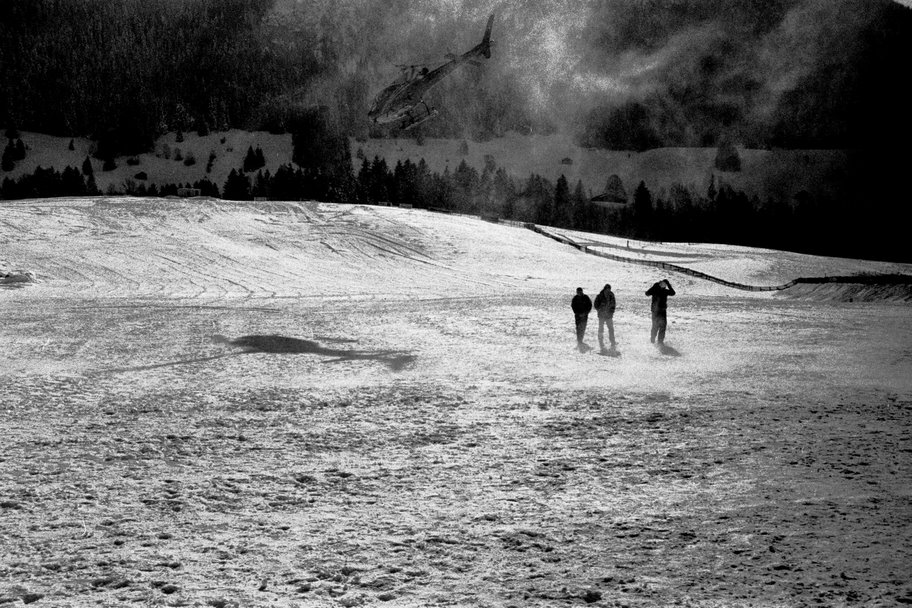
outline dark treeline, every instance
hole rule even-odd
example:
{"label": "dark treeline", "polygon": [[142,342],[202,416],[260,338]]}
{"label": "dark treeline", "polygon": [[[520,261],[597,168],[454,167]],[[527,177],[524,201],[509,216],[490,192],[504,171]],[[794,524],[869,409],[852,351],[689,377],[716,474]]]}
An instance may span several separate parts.
{"label": "dark treeline", "polygon": [[0,5],[0,100],[0,125],[64,136],[87,136],[98,140],[98,158],[148,151],[159,134],[173,130],[205,130],[247,127],[264,97],[304,83],[322,68],[304,61],[292,62],[273,53],[258,28],[273,3],[266,0],[66,0],[4,0]]}
{"label": "dark treeline", "polygon": [[[142,196],[176,196],[183,189],[195,189],[203,196],[233,200],[315,200],[354,204],[391,204],[557,227],[655,241],[709,242],[748,245],[823,254],[863,257],[890,257],[889,242],[880,250],[858,237],[859,214],[824,195],[801,191],[791,201],[759,200],[712,178],[704,191],[678,184],[654,193],[641,181],[629,197],[618,176],[609,179],[609,190],[619,194],[616,204],[604,206],[591,202],[583,182],[572,185],[562,175],[555,183],[536,174],[517,182],[491,160],[480,172],[463,161],[452,171],[432,172],[423,159],[416,163],[406,160],[391,167],[379,156],[369,161],[359,150],[360,166],[356,173],[348,161],[332,165],[281,165],[274,173],[242,167],[231,171],[222,187],[206,179],[186,184],[147,185],[141,180],[129,180],[120,188],[109,187],[107,194]],[[92,173],[68,166],[62,173],[40,167],[32,174],[2,181],[0,198],[10,199],[99,195]]]}
{"label": "dark treeline", "polygon": [[45,168],[38,166],[32,174],[24,175],[15,180],[8,177],[4,179],[0,185],[0,198],[7,199],[42,198],[70,196],[87,196],[100,194],[92,174],[84,175],[82,171],[74,167],[67,167],[61,172],[51,168]]}

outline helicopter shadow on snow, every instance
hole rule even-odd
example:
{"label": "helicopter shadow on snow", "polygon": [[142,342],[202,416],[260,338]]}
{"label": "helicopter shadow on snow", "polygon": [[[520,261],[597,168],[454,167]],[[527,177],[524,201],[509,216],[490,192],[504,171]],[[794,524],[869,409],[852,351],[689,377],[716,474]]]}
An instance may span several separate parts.
{"label": "helicopter shadow on snow", "polygon": [[[308,354],[329,358],[325,363],[333,363],[360,360],[376,361],[385,365],[393,371],[400,371],[417,359],[415,355],[404,351],[392,350],[364,350],[336,348],[324,346],[317,341],[272,334],[274,335],[247,335],[226,342],[232,346],[242,348],[244,353],[285,354]],[[352,342],[350,339],[342,342]]]}
{"label": "helicopter shadow on snow", "polygon": [[[247,354],[300,355],[314,355],[327,358],[323,363],[335,363],[360,360],[375,361],[384,365],[394,372],[401,371],[416,361],[418,356],[406,351],[392,350],[362,350],[346,348],[336,348],[325,346],[314,340],[303,339],[278,335],[245,335],[233,340],[221,335],[213,335],[212,340],[217,343],[226,345],[240,349],[213,355],[147,365],[103,370],[107,373],[115,373],[141,371],[198,363]],[[355,343],[352,339],[329,338],[321,337],[323,342],[346,343]]]}

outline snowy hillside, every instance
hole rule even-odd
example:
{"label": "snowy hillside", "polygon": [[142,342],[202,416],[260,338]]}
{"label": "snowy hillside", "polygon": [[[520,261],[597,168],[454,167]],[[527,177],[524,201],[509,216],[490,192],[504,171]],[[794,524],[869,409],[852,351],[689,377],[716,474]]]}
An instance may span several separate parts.
{"label": "snowy hillside", "polygon": [[[52,199],[3,202],[0,207],[3,247],[0,269],[25,268],[40,275],[42,294],[71,297],[255,297],[432,298],[441,295],[506,295],[519,292],[561,297],[580,284],[594,293],[604,280],[633,295],[650,282],[654,270],[590,257],[516,226],[492,223],[474,217],[386,207],[350,206],[311,202],[236,202],[207,199],[186,200],[103,197],[92,199]],[[736,246],[648,242],[554,229],[578,243],[635,260],[663,261],[705,272],[730,281],[761,285],[778,285],[797,277],[875,273],[910,273],[911,265],[824,257]],[[699,280],[687,285],[697,294],[720,293],[718,287]]]}

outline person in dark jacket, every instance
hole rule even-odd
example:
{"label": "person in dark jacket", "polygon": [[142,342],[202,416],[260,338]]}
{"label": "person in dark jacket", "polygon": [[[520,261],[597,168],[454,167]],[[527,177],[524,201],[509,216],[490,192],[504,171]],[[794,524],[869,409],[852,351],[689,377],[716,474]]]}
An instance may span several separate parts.
{"label": "person in dark jacket", "polygon": [[588,320],[588,316],[592,308],[592,302],[588,295],[584,294],[582,288],[576,288],[576,295],[572,298],[571,305],[572,310],[575,316],[576,330],[578,346],[581,350],[585,347],[583,340]]}
{"label": "person in dark jacket", "polygon": [[669,281],[666,279],[656,283],[645,292],[646,296],[651,296],[652,329],[651,327],[650,341],[654,343],[658,340],[659,346],[663,345],[667,326],[667,298],[676,294]]}
{"label": "person in dark jacket", "polygon": [[609,341],[612,348],[616,346],[615,334],[613,324],[613,316],[616,306],[616,301],[615,294],[612,292],[610,284],[606,284],[603,289],[596,297],[594,302],[594,306],[597,312],[599,321],[598,332],[598,337],[601,350],[605,352],[604,335],[604,326],[607,325],[609,334]]}

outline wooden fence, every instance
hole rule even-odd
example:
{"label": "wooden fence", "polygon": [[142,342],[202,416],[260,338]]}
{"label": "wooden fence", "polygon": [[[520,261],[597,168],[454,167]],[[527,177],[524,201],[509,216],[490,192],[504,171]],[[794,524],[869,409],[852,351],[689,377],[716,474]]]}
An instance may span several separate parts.
{"label": "wooden fence", "polygon": [[846,283],[877,285],[890,285],[903,284],[912,285],[912,276],[900,275],[863,275],[849,276],[803,277],[797,278],[781,285],[769,286],[748,285],[726,280],[698,271],[665,262],[632,258],[592,250],[588,246],[580,244],[565,236],[549,232],[532,223],[525,223],[523,227],[575,248],[588,254],[616,261],[660,268],[713,282],[736,289],[755,292],[784,290],[799,284]]}

